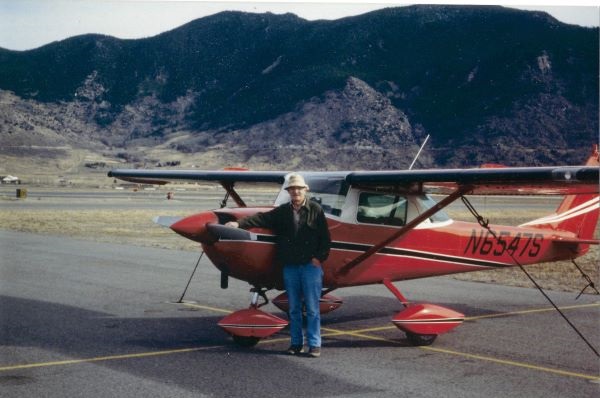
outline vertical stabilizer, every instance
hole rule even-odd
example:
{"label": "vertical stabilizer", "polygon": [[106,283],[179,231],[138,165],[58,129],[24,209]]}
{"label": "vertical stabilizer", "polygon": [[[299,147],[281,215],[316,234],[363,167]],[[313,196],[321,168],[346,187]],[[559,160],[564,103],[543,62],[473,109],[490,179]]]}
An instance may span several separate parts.
{"label": "vertical stabilizer", "polygon": [[[578,239],[585,240],[593,238],[600,212],[600,202],[598,194],[579,194],[575,195],[567,195],[558,207],[555,214],[523,224],[522,226],[527,226],[544,229],[550,229],[558,231],[565,231],[573,233]],[[598,147],[599,146],[595,145],[593,152],[586,163],[587,166],[600,166]]]}

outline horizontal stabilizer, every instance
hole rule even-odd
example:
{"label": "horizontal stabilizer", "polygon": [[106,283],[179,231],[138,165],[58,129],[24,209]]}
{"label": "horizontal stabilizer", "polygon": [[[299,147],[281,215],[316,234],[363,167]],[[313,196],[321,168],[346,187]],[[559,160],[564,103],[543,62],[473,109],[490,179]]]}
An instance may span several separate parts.
{"label": "horizontal stabilizer", "polygon": [[172,216],[158,216],[153,218],[153,222],[160,225],[165,227],[169,227],[182,219],[184,217]]}
{"label": "horizontal stabilizer", "polygon": [[600,240],[596,239],[582,239],[574,237],[573,238],[560,236],[552,236],[551,238],[553,242],[557,243],[574,244],[600,244]]}

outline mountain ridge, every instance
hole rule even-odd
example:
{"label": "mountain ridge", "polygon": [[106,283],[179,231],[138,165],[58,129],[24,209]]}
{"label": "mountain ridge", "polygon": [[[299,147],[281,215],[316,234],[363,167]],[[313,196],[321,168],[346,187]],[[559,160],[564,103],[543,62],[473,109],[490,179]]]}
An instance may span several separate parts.
{"label": "mountain ridge", "polygon": [[[196,163],[203,163],[203,153],[210,167],[226,162],[277,167],[354,168],[399,168],[408,166],[417,146],[428,133],[432,138],[427,157],[422,160],[424,167],[464,167],[493,162],[515,165],[575,164],[586,156],[583,150],[598,139],[598,29],[567,26],[544,13],[522,11],[494,6],[412,6],[391,8],[333,21],[308,21],[291,14],[255,14],[224,12],[200,19],[152,37],[128,41],[101,35],[82,35],[24,52],[0,50],[0,90],[5,101],[0,102],[0,154],[18,156],[14,149],[44,135],[61,147],[69,145],[105,155],[129,153],[125,158],[148,164],[158,156],[183,156]],[[317,144],[307,162],[290,162],[292,151],[284,144],[295,140]],[[400,130],[403,142],[391,138]],[[10,112],[17,108],[20,122]],[[298,146],[310,153],[310,144]]]}

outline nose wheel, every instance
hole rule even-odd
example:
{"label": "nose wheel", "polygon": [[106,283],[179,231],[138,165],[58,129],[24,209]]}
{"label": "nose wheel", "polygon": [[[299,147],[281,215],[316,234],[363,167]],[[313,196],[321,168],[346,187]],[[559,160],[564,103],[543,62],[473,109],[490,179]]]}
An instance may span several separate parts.
{"label": "nose wheel", "polygon": [[436,334],[417,334],[409,332],[405,332],[408,341],[414,346],[428,346],[430,345],[436,340],[437,336]]}
{"label": "nose wheel", "polygon": [[241,347],[248,348],[254,347],[260,340],[260,337],[246,336],[232,335],[232,338],[235,344]]}

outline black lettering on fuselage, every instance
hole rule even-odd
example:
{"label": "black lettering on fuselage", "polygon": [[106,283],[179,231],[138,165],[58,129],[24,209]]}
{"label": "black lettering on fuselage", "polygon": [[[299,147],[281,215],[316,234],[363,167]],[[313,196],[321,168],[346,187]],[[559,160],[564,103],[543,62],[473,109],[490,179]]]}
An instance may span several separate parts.
{"label": "black lettering on fuselage", "polygon": [[477,233],[475,229],[473,229],[472,232],[471,236],[464,251],[464,253],[468,253],[467,252],[471,246],[471,243],[473,246],[471,250],[471,254],[475,254],[477,251],[483,238],[483,231],[480,231],[480,235],[478,239],[477,234]]}
{"label": "black lettering on fuselage", "polygon": [[520,257],[524,256],[531,257],[536,257],[541,251],[544,235],[540,233],[518,232],[514,236],[508,231],[495,232],[495,236],[488,231],[480,230],[473,229],[462,254],[478,254],[484,256],[491,255],[497,257],[507,253],[511,256],[515,256]]}

